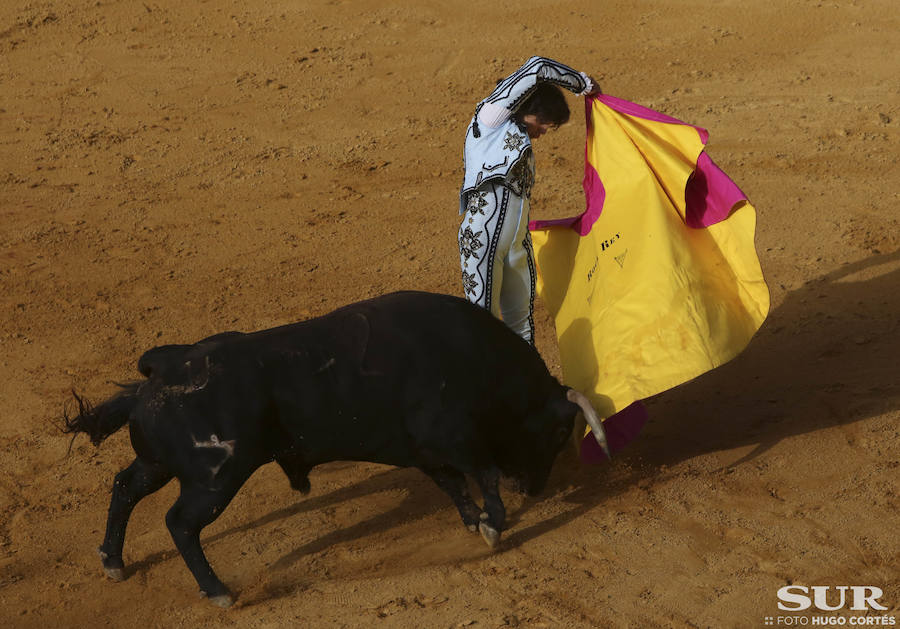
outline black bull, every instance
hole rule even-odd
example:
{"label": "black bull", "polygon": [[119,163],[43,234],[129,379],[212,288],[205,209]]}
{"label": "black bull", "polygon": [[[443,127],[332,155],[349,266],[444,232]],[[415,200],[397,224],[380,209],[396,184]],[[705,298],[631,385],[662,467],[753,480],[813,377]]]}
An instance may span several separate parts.
{"label": "black bull", "polygon": [[[210,567],[199,542],[200,531],[218,517],[242,485],[258,467],[274,460],[285,472],[295,490],[309,491],[308,473],[315,465],[336,460],[356,460],[419,468],[452,498],[466,526],[481,533],[490,546],[496,546],[505,522],[505,509],[497,489],[500,475],[511,477],[530,495],[542,491],[555,458],[571,434],[577,413],[582,410],[600,440],[603,432],[585,397],[561,385],[549,372],[536,351],[487,312],[457,297],[404,291],[349,305],[320,318],[248,334],[228,332],[188,345],[168,345],[151,349],[141,357],[137,366],[146,379],[122,386],[124,390],[94,409],[78,397],[79,415],[65,418],[68,432],[86,432],[96,445],[128,422],[135,460],[115,477],[104,542],[98,549],[107,575],[118,581],[124,577],[123,549],[126,524],[135,503],[177,477],[181,486],[179,497],[166,516],[166,523],[180,553],[204,594],[221,606],[231,605],[232,596]],[[469,496],[465,474],[473,476],[484,498],[483,510]]]}

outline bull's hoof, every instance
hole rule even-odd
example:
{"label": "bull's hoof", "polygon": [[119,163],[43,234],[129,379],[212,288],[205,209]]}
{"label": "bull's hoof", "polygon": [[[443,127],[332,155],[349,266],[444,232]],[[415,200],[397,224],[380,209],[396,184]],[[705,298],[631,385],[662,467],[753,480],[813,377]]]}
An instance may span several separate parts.
{"label": "bull's hoof", "polygon": [[291,479],[291,487],[303,495],[309,494],[311,487],[310,482],[308,476],[298,480],[296,479]]}
{"label": "bull's hoof", "polygon": [[216,595],[218,596],[209,597],[209,601],[214,605],[221,608],[228,608],[232,606],[234,602],[234,599],[231,594]]}
{"label": "bull's hoof", "polygon": [[201,590],[200,592],[201,596],[206,597],[214,605],[221,608],[227,608],[232,606],[234,602],[234,598],[228,590],[223,585],[222,588],[223,592],[219,594],[211,595],[205,591]]}
{"label": "bull's hoof", "polygon": [[98,554],[101,559],[105,576],[115,582],[120,582],[125,580],[124,563],[120,557],[109,557],[105,552],[98,548]]}
{"label": "bull's hoof", "polygon": [[492,550],[497,548],[499,544],[500,533],[486,521],[482,521],[479,525],[479,531],[483,539]]}

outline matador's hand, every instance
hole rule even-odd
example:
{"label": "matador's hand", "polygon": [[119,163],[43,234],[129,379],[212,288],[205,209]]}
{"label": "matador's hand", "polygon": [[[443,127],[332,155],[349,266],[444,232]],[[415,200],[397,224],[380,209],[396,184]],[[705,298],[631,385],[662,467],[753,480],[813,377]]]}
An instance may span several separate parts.
{"label": "matador's hand", "polygon": [[602,92],[598,82],[591,77],[588,77],[590,84],[588,88],[584,94],[587,97],[602,94]]}

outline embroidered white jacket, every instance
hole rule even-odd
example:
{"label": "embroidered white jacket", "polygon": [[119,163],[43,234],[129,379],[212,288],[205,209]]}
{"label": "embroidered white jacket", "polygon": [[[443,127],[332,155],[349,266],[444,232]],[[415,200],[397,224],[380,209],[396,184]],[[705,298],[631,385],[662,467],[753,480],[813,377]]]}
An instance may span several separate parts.
{"label": "embroidered white jacket", "polygon": [[549,82],[581,95],[587,94],[593,86],[587,75],[548,58],[534,56],[513,74],[499,82],[493,92],[479,104],[467,130],[464,154],[465,175],[460,192],[460,213],[465,211],[467,194],[486,182],[498,180],[512,189],[516,194],[528,196],[530,190],[530,183],[533,179],[533,162],[528,159],[531,147],[527,133],[514,122],[512,114],[533,91],[539,82]]}

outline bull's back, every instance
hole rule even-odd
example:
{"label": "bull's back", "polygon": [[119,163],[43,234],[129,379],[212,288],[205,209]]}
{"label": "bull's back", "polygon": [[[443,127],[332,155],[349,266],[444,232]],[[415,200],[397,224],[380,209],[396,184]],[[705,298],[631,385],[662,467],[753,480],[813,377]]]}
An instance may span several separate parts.
{"label": "bull's back", "polygon": [[280,417],[298,442],[306,445],[311,462],[343,458],[401,465],[416,465],[414,457],[428,450],[429,456],[439,456],[438,450],[461,450],[455,444],[471,442],[478,427],[524,411],[529,396],[555,382],[534,349],[488,312],[458,297],[410,291],[394,293],[346,306],[327,315],[298,324],[257,334],[271,352],[276,346],[284,357],[295,351],[302,359],[285,359],[276,392]]}
{"label": "bull's back", "polygon": [[331,346],[344,362],[342,376],[367,400],[377,400],[402,410],[424,405],[451,410],[455,407],[469,409],[510,408],[529,403],[526,398],[545,399],[548,391],[558,386],[535,349],[487,311],[461,298],[440,294],[409,291],[389,294],[340,309],[321,319],[320,339],[341,331],[322,345]]}

